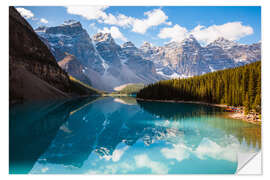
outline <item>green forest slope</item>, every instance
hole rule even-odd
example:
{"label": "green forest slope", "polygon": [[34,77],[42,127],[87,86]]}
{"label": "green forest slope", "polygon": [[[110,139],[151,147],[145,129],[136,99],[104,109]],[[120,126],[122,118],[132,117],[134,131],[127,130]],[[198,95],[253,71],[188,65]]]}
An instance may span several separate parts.
{"label": "green forest slope", "polygon": [[78,80],[72,76],[69,76],[70,80],[71,80],[72,88],[72,89],[76,90],[76,92],[82,95],[86,95],[84,94],[91,95],[99,95],[103,93],[103,92],[96,89]]}
{"label": "green forest slope", "polygon": [[198,101],[202,101],[210,103],[225,104],[235,106],[244,106],[246,111],[254,110],[260,113],[261,109],[261,60],[247,65],[235,68],[223,70],[215,72],[189,78],[184,79],[180,79],[164,80],[150,85],[140,90],[137,94],[137,98],[145,99],[160,100],[177,100]]}
{"label": "green forest slope", "polygon": [[129,84],[122,89],[118,91],[117,92],[117,93],[124,94],[134,94],[138,92],[143,88],[144,88],[144,84],[140,83],[136,84]]}

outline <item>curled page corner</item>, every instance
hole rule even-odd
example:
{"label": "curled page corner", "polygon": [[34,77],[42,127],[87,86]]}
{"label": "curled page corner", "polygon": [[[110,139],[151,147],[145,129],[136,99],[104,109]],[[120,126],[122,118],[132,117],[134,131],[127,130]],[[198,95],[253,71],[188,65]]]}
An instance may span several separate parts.
{"label": "curled page corner", "polygon": [[256,152],[252,153],[238,153],[237,156],[238,160],[238,164],[237,169],[235,174],[244,175],[252,174],[257,175],[258,175],[262,174],[261,157],[261,152]]}

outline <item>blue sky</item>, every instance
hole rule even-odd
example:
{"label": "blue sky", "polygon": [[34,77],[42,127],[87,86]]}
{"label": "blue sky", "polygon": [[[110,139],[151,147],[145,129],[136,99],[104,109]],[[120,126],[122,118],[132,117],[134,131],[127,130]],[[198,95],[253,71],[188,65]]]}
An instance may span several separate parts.
{"label": "blue sky", "polygon": [[87,30],[90,36],[98,32],[111,32],[117,43],[120,44],[128,40],[133,42],[136,46],[140,46],[144,41],[148,41],[154,45],[159,46],[171,41],[180,41],[192,34],[198,39],[201,44],[205,45],[222,36],[230,40],[234,40],[244,44],[249,44],[257,42],[261,40],[261,8],[254,6],[221,6],[217,7],[199,6],[171,6],[161,7],[155,6],[149,7],[141,6],[137,7],[133,6],[105,6],[90,6],[82,7],[78,6],[64,7],[54,7],[50,6],[44,7],[33,6],[33,7],[28,6],[20,7],[16,7],[32,26],[35,28],[41,25],[50,26],[54,26],[62,24],[66,20],[73,19],[81,22],[83,27]]}

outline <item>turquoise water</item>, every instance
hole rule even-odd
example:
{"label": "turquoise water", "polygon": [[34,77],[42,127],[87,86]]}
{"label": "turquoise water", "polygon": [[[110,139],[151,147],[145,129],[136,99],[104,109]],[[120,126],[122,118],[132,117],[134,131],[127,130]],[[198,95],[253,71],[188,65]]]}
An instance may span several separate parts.
{"label": "turquoise water", "polygon": [[260,126],[251,124],[238,120],[229,119],[223,116],[223,111],[219,108],[196,104],[149,102],[138,102],[132,97],[107,98],[83,98],[72,100],[44,102],[19,105],[10,108],[10,158],[9,169],[10,173],[31,174],[233,174],[237,168],[237,152],[254,152],[260,150]]}

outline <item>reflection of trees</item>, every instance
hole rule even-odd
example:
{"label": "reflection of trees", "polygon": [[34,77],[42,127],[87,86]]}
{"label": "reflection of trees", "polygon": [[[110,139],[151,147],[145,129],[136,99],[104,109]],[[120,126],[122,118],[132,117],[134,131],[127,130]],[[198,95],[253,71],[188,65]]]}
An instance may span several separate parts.
{"label": "reflection of trees", "polygon": [[9,155],[10,173],[28,173],[31,169],[35,162],[39,157],[47,148],[52,140],[55,136],[59,128],[68,118],[71,112],[76,109],[94,99],[83,99],[79,98],[74,100],[56,101],[52,101],[48,102],[27,104],[15,106],[10,109],[9,134]]}
{"label": "reflection of trees", "polygon": [[[118,144],[122,142],[130,146],[136,143],[137,139],[142,139],[147,146],[157,140],[168,137],[170,135],[175,135],[179,133],[177,129],[156,126],[152,123],[148,123],[153,121],[153,116],[140,110],[139,106],[133,106],[125,105],[114,102],[108,98],[84,107],[72,114],[68,119],[65,124],[61,126],[63,130],[60,130],[51,145],[44,154],[40,158],[40,163],[45,163],[47,162],[59,164],[70,165],[77,167],[81,167],[90,154],[93,152],[97,153],[100,158],[111,156],[116,148]],[[105,112],[101,110],[105,107],[114,107],[114,105],[119,105],[111,112]],[[106,100],[110,100],[108,104],[106,104]]]}
{"label": "reflection of trees", "polygon": [[178,119],[189,117],[197,116],[206,115],[220,114],[222,111],[222,109],[217,107],[208,106],[199,104],[183,103],[179,103],[161,102],[153,102],[141,101],[137,101],[141,108],[142,108],[148,112],[157,116],[159,116],[163,118]]}
{"label": "reflection of trees", "polygon": [[244,140],[247,144],[247,145],[251,145],[254,147],[259,146],[257,147],[261,148],[261,127],[260,125],[256,125],[249,123],[244,122],[240,120],[230,119],[226,118],[222,118],[222,121],[209,121],[208,123],[214,127],[217,128],[221,129],[227,133],[225,134],[232,134],[236,137],[241,144]]}
{"label": "reflection of trees", "polygon": [[[146,111],[157,116],[170,119],[174,119],[184,124],[188,120],[184,118],[192,117],[196,116],[200,117],[201,116],[205,117],[203,118],[196,119],[196,124],[201,126],[203,124],[207,124],[213,127],[218,128],[224,131],[228,134],[232,134],[237,137],[240,143],[242,143],[244,139],[248,143],[246,144],[256,147],[256,143],[261,148],[261,130],[260,126],[244,122],[244,121],[225,118],[215,118],[215,120],[210,116],[215,115],[222,116],[222,109],[215,107],[208,106],[196,104],[180,103],[151,102],[139,101],[138,100],[138,104]],[[190,122],[190,118],[188,121]]]}
{"label": "reflection of trees", "polygon": [[[203,138],[207,138],[219,144],[225,143],[222,141],[226,133],[237,136],[236,132],[242,127],[249,127],[248,123],[235,125],[230,123],[230,119],[223,119],[219,120],[216,115],[213,120],[213,114],[221,114],[221,109],[201,105],[169,103],[164,103],[170,105],[164,105],[161,103],[150,103],[141,105],[142,109],[138,106],[133,106],[114,102],[112,98],[106,98],[90,103],[86,103],[70,113],[71,114],[60,128],[56,136],[47,150],[39,159],[39,163],[49,163],[69,165],[77,167],[81,167],[92,152],[96,153],[100,158],[110,158],[117,147],[120,143],[124,143],[129,146],[134,145],[139,139],[143,141],[145,145],[149,145],[159,140],[174,141],[181,136],[186,146],[195,150],[200,144]],[[169,120],[167,125],[165,125],[165,120]]]}

